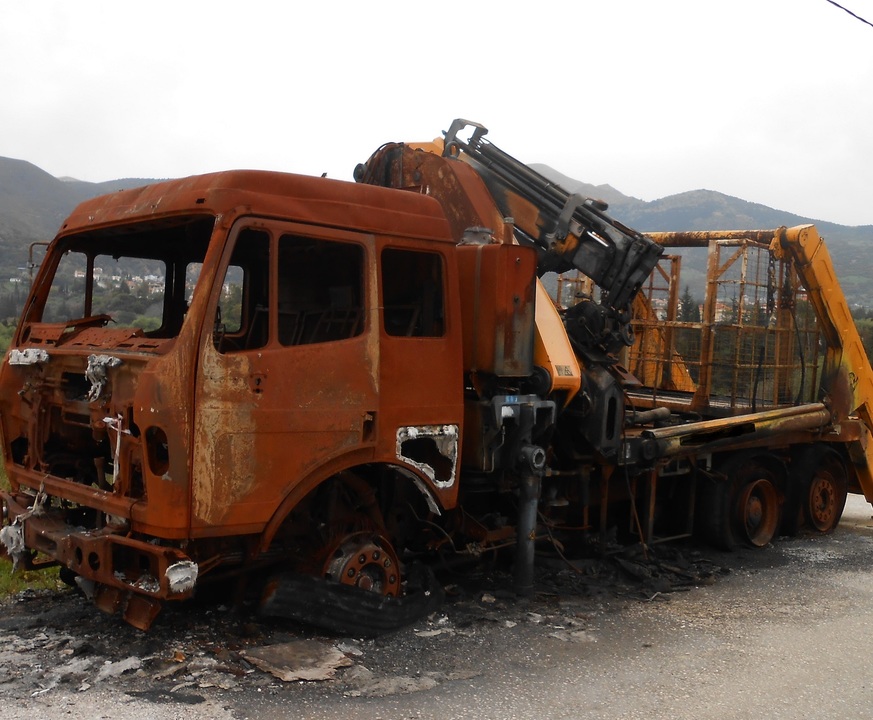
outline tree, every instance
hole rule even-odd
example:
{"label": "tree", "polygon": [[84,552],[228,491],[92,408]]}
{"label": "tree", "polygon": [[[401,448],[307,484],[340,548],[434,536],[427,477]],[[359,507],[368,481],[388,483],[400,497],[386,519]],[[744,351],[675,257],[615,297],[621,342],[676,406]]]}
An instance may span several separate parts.
{"label": "tree", "polygon": [[680,299],[679,316],[679,320],[683,322],[700,322],[701,318],[699,305],[697,301],[691,294],[689,286],[687,284]]}
{"label": "tree", "polygon": [[15,329],[15,325],[7,322],[0,322],[0,352],[5,352],[8,348]]}
{"label": "tree", "polygon": [[0,294],[0,319],[16,318],[17,314],[17,310],[12,293],[4,293]]}

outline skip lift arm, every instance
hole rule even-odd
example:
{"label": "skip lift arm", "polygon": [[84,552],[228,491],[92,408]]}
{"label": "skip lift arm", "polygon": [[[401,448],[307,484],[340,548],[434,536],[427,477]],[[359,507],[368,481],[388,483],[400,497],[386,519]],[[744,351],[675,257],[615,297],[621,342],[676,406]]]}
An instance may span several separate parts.
{"label": "skip lift arm", "polygon": [[[485,140],[486,129],[480,125],[457,119],[446,133],[444,155],[462,159],[476,170],[505,216],[513,218],[517,241],[535,246],[539,254],[539,272],[579,269],[601,288],[601,300],[596,313],[585,312],[584,323],[602,328],[595,344],[613,354],[633,338],[625,329],[630,317],[629,305],[663,253],[661,245],[607,216],[605,204],[564,191],[533,170]],[[822,417],[830,413],[829,421],[839,434],[839,424],[850,417],[860,419],[860,438],[847,442],[847,449],[861,492],[873,504],[873,372],[839,283],[827,248],[813,225],[780,229],[772,233],[771,252],[778,258],[790,258],[813,307],[825,339],[826,351],[822,388],[827,409],[820,403],[776,413],[775,423],[799,424],[797,419],[783,420],[782,414],[804,411],[802,424],[821,428]],[[704,432],[712,430],[709,425],[740,423],[744,419],[738,418],[699,422]],[[695,427],[664,429],[678,438],[694,436]],[[592,372],[592,356],[582,348],[581,354]],[[465,142],[458,134],[470,126],[474,131]],[[572,336],[572,316],[567,316],[567,331]]]}
{"label": "skip lift arm", "polygon": [[839,423],[851,415],[859,417],[863,424],[862,437],[849,443],[849,454],[855,468],[859,484],[867,501],[873,503],[873,444],[870,431],[873,426],[873,371],[835,272],[828,249],[813,224],[789,228],[778,228],[771,243],[771,251],[778,257],[788,256],[793,259],[796,269],[816,313],[827,345],[824,376],[834,423]]}

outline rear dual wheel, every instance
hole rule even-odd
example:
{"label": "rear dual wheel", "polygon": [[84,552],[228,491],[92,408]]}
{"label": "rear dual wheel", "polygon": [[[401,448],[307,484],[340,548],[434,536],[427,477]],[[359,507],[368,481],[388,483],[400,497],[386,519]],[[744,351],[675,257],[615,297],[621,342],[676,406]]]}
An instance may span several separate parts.
{"label": "rear dual wheel", "polygon": [[827,467],[817,469],[812,477],[806,494],[805,515],[810,526],[822,533],[829,533],[835,528],[841,517],[845,505],[847,493],[845,474],[841,475],[839,470]]}
{"label": "rear dual wheel", "polygon": [[778,493],[772,479],[767,472],[756,467],[751,478],[738,488],[737,500],[733,509],[734,514],[733,525],[738,531],[738,539],[741,543],[756,547],[764,547],[773,539],[778,526],[780,509]]}
{"label": "rear dual wheel", "polygon": [[730,551],[738,546],[763,547],[771,542],[779,526],[781,510],[781,500],[777,484],[777,476],[769,464],[760,458],[753,457],[729,462],[722,466],[710,486],[704,489],[699,518],[703,535],[717,546]]}

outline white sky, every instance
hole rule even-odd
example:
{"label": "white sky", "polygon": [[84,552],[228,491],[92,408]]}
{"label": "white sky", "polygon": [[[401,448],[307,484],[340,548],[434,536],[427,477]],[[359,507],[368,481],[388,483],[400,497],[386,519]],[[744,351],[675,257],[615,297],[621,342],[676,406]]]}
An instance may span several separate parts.
{"label": "white sky", "polygon": [[[624,193],[648,200],[703,187],[806,216],[847,224],[873,224],[873,29],[824,0],[503,0],[482,2],[344,1],[329,2],[48,0],[37,2],[7,0],[0,5],[0,156],[27,160],[52,174],[96,182],[124,177],[172,177],[233,168],[272,169],[350,179],[354,167],[386,141],[432,139],[459,116],[484,123],[494,144],[525,162],[543,162],[580,181],[610,184]],[[873,0],[839,0],[842,5],[873,22]]]}

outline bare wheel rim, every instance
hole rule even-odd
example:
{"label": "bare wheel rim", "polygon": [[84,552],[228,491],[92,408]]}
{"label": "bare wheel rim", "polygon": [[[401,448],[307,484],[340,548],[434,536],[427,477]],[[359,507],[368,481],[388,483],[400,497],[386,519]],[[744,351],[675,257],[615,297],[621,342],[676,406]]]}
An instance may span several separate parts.
{"label": "bare wheel rim", "polygon": [[333,551],[329,553],[323,569],[324,575],[341,583],[386,596],[399,597],[401,588],[401,581],[399,561],[391,543],[383,536],[369,532],[359,532],[348,535],[335,545]]}
{"label": "bare wheel rim", "polygon": [[749,482],[741,488],[736,508],[738,515],[738,524],[743,533],[745,541],[756,547],[763,547],[771,541],[775,534],[779,518],[778,495],[775,487],[772,481],[766,478],[761,478]]}
{"label": "bare wheel rim", "polygon": [[809,513],[810,522],[816,530],[824,532],[834,527],[838,511],[837,492],[836,484],[830,472],[826,470],[819,470],[812,479],[808,495]]}

